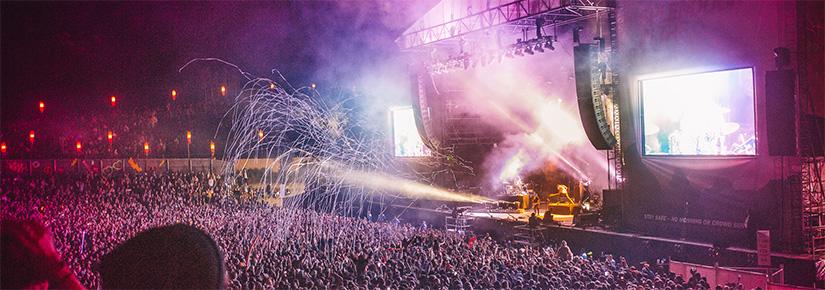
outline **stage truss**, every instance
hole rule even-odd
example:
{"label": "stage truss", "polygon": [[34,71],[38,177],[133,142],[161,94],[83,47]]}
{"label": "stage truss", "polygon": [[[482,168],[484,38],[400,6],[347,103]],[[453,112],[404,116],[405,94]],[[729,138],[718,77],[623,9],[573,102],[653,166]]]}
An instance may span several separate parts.
{"label": "stage truss", "polygon": [[480,4],[482,1],[468,1],[442,1],[434,10],[443,7],[462,7],[468,10],[457,12],[463,16],[453,19],[454,13],[439,16],[431,11],[399,37],[396,41],[397,45],[403,50],[425,48],[432,45],[440,44],[479,32],[502,26],[512,26],[518,28],[535,28],[536,19],[544,18],[547,26],[565,25],[595,16],[598,12],[610,9],[607,0],[520,0],[496,5],[489,2],[506,2],[504,1],[487,1],[487,5],[495,5],[474,13],[470,11],[473,4]]}
{"label": "stage truss", "polygon": [[[797,191],[801,191],[801,222],[805,251],[815,257],[825,257],[825,183],[822,176],[825,171],[825,156],[823,156],[823,148],[816,148],[822,145],[824,127],[813,118],[803,117],[808,112],[815,114],[818,110],[814,101],[815,96],[811,89],[811,79],[803,65],[809,62],[810,58],[821,57],[821,46],[817,47],[810,45],[818,40],[810,38],[817,33],[798,33],[798,43],[807,45],[800,45],[797,55],[797,74],[798,80],[797,87],[798,103],[797,115],[798,141],[797,158],[799,162],[799,187]],[[797,30],[810,29],[804,17],[799,17],[797,24]]]}

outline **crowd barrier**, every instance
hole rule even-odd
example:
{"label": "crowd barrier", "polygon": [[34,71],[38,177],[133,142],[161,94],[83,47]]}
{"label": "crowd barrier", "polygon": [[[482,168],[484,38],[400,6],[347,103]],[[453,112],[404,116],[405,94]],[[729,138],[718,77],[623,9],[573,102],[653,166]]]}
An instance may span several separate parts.
{"label": "crowd barrier", "polygon": [[0,167],[3,174],[22,175],[42,175],[77,172],[79,173],[88,172],[103,173],[121,171],[133,172],[152,171],[184,172],[193,171],[205,171],[216,172],[225,170],[226,162],[218,159],[200,158],[126,158],[122,159],[24,159],[2,160]]}
{"label": "crowd barrier", "polygon": [[670,261],[669,268],[671,272],[681,275],[687,280],[691,275],[691,271],[695,271],[707,278],[708,283],[712,288],[718,285],[729,283],[741,283],[745,289],[805,289],[794,286],[784,285],[784,269],[780,267],[779,269],[771,268],[751,268],[745,269],[741,268],[713,266],[696,264],[676,261]]}

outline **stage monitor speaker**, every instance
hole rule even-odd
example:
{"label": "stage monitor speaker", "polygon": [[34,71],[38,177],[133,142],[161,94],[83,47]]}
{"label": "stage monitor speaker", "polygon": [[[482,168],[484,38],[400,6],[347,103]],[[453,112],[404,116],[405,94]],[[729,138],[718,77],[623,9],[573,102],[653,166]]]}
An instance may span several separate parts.
{"label": "stage monitor speaker", "polygon": [[617,223],[621,218],[621,198],[622,190],[603,190],[602,194],[603,208],[602,216],[605,221],[609,223]]}
{"label": "stage monitor speaker", "polygon": [[800,134],[806,134],[807,138],[803,139],[805,143],[800,144],[800,155],[810,157],[821,156],[825,156],[825,139],[823,135],[825,134],[825,118],[810,114],[801,114],[800,119]]}
{"label": "stage monitor speaker", "polygon": [[588,138],[594,147],[599,150],[608,150],[613,148],[617,141],[610,128],[602,99],[602,94],[601,83],[599,73],[595,66],[597,65],[596,60],[599,49],[598,45],[592,44],[581,44],[574,47],[574,59],[576,86],[578,106],[583,127]]}
{"label": "stage monitor speaker", "polygon": [[793,70],[766,71],[766,103],[768,151],[771,156],[792,156],[796,155],[797,136],[795,126],[795,116],[796,104],[794,91],[795,85],[795,79]]}

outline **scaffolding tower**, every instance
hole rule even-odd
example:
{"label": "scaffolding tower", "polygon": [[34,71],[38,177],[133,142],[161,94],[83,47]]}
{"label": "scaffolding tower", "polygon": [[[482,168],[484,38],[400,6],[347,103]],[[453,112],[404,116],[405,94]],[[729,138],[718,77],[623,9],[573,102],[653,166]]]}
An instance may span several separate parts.
{"label": "scaffolding tower", "polygon": [[[798,140],[799,173],[802,209],[802,235],[804,239],[805,251],[815,257],[825,256],[825,191],[822,175],[825,170],[825,156],[822,142],[825,129],[815,116],[818,110],[814,100],[816,96],[812,93],[809,72],[802,64],[808,64],[811,57],[821,57],[822,39],[819,33],[798,33],[797,61],[798,81],[797,86],[798,103],[797,116]],[[805,17],[798,17],[797,22],[797,30],[801,31],[811,29]],[[797,9],[800,15],[811,12],[806,5],[798,5]]]}

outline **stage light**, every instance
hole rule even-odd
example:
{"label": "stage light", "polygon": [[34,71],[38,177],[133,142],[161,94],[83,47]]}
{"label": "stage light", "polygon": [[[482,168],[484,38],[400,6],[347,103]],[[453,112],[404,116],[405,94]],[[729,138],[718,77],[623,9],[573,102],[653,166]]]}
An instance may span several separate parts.
{"label": "stage light", "polygon": [[210,142],[209,146],[211,155],[214,159],[215,153],[215,145],[214,141],[210,141]]}
{"label": "stage light", "polygon": [[317,84],[313,83],[311,85],[311,89],[314,90],[315,90],[317,86],[315,85]]}
{"label": "stage light", "polygon": [[110,129],[107,133],[107,140],[110,145],[112,144],[113,140],[113,133]]}
{"label": "stage light", "polygon": [[2,154],[6,154],[7,152],[7,144],[5,142],[1,142],[3,143],[0,143],[0,153]]}
{"label": "stage light", "polygon": [[148,141],[147,143],[146,141],[143,145],[144,152],[146,156],[148,156],[150,149]]}
{"label": "stage light", "polygon": [[784,47],[777,47],[773,49],[774,58],[775,62],[775,66],[777,70],[781,70],[790,65],[791,62],[790,57],[791,52],[788,48]]}
{"label": "stage light", "polygon": [[545,52],[545,51],[542,46],[541,43],[537,43],[535,46],[535,51],[537,51],[541,53]]}
{"label": "stage light", "polygon": [[172,90],[171,93],[171,98],[173,101],[177,101],[176,100],[177,93],[176,90]]}
{"label": "stage light", "polygon": [[524,53],[526,53],[531,55],[535,54],[534,53],[531,47],[529,45],[524,48]]}
{"label": "stage light", "polygon": [[263,139],[264,138],[264,134],[263,130],[258,130],[258,135],[259,139]]}
{"label": "stage light", "polygon": [[113,108],[117,106],[116,105],[117,100],[116,96],[112,95],[110,98],[110,101],[111,105]]}
{"label": "stage light", "polygon": [[552,37],[545,42],[544,47],[552,51],[553,50],[555,50],[555,46],[554,48]]}
{"label": "stage light", "polygon": [[187,144],[191,144],[191,142],[192,136],[191,131],[187,130],[186,133]]}
{"label": "stage light", "polygon": [[276,88],[276,85],[273,83],[270,83],[269,87],[272,91],[273,90]]}
{"label": "stage light", "polygon": [[38,105],[39,111],[41,113],[43,113],[45,108],[45,103],[42,101],[40,101]]}
{"label": "stage light", "polygon": [[82,145],[80,141],[76,141],[75,147],[77,152],[80,153],[82,149]]}
{"label": "stage light", "polygon": [[32,129],[29,133],[28,138],[29,136],[29,141],[30,143],[34,143],[35,139],[35,131],[33,130]]}
{"label": "stage light", "polygon": [[226,90],[227,92],[226,86],[222,85],[220,88],[221,97],[222,96],[226,96]]}

